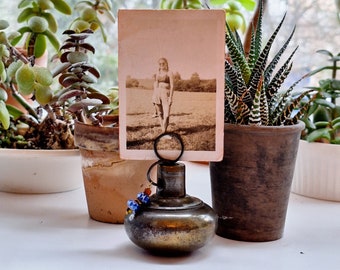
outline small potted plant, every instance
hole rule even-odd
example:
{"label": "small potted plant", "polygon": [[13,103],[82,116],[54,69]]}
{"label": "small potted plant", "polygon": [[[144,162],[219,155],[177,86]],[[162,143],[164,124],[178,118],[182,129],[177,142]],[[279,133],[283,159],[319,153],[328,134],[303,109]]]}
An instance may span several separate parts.
{"label": "small potted plant", "polygon": [[228,49],[225,64],[225,103],[224,156],[222,162],[210,162],[210,169],[213,207],[218,216],[217,234],[223,237],[246,241],[270,241],[282,238],[288,201],[300,136],[304,123],[298,121],[300,115],[305,111],[302,107],[293,117],[292,112],[305,94],[300,95],[296,99],[292,99],[292,91],[294,87],[300,80],[287,89],[280,89],[292,68],[292,58],[296,50],[292,51],[279,67],[278,62],[284,54],[293,35],[294,30],[278,52],[270,60],[269,53],[278,33],[284,22],[284,18],[266,42],[264,42],[262,29],[264,1],[260,0],[256,10],[258,19],[254,21],[252,25],[250,48],[249,54],[244,51],[240,36],[227,25],[226,44]]}
{"label": "small potted plant", "polygon": [[[303,106],[308,105],[306,114],[301,119],[306,127],[302,133],[292,188],[293,192],[306,196],[320,199],[340,201],[340,193],[339,184],[340,174],[338,168],[340,153],[340,107],[337,100],[340,96],[340,81],[337,77],[337,72],[340,68],[337,63],[340,61],[340,53],[334,54],[326,50],[320,50],[316,52],[328,57],[328,64],[311,71],[308,75],[313,77],[317,74],[322,74],[322,78],[319,81],[319,85],[315,87],[308,87],[311,91],[300,104]],[[329,76],[324,73],[321,72],[328,72]]]}
{"label": "small potted plant", "polygon": [[[69,15],[72,11],[71,7],[64,1],[21,1],[18,5],[19,11],[17,21],[25,25],[14,32],[8,32],[9,24],[4,20],[0,21],[0,68],[1,72],[0,89],[1,96],[0,107],[0,153],[2,160],[0,164],[2,173],[0,184],[0,190],[5,191],[27,193],[44,193],[64,191],[81,187],[81,170],[77,168],[79,161],[79,153],[73,150],[69,151],[64,149],[73,148],[73,142],[67,134],[71,134],[68,121],[63,121],[59,116],[58,123],[48,120],[52,116],[56,119],[55,114],[49,112],[48,117],[42,117],[41,112],[47,107],[52,95],[52,87],[53,77],[47,66],[47,40],[57,51],[59,47],[59,41],[56,35],[58,25],[53,12],[58,11],[65,15]],[[53,162],[56,171],[67,172],[57,179],[53,178],[45,162]],[[36,151],[36,149],[50,149],[49,151]],[[41,57],[46,59],[42,62],[38,62]],[[57,152],[51,149],[63,148]],[[53,124],[47,128],[48,123]],[[61,133],[61,136],[54,136]],[[62,141],[62,145],[57,143]]]}
{"label": "small potted plant", "polygon": [[[77,151],[77,164],[72,164],[70,169],[63,167],[57,168],[54,160],[53,167],[48,169],[45,177],[36,172],[36,181],[42,180],[37,187],[46,186],[45,182],[51,174],[51,170],[55,170],[65,172],[64,179],[58,179],[53,182],[70,181],[71,169],[75,169],[83,174],[89,213],[92,218],[100,221],[116,223],[122,223],[125,215],[127,199],[133,197],[147,181],[144,175],[152,161],[124,161],[119,158],[118,139],[118,92],[114,87],[105,93],[94,86],[100,76],[99,70],[91,63],[90,56],[95,53],[95,47],[88,42],[88,38],[99,28],[105,41],[106,37],[105,30],[97,15],[104,13],[114,21],[109,0],[96,0],[94,1],[82,1],[76,4],[75,8],[79,11],[79,16],[70,23],[69,29],[63,32],[65,42],[60,46],[48,27],[56,22],[51,19],[48,11],[51,7],[45,5],[48,1],[22,1],[18,6],[24,8],[19,17],[24,16],[29,25],[20,29],[16,38],[1,31],[2,66],[5,74],[1,79],[2,88],[10,89],[9,95],[14,96],[25,108],[24,112],[6,103],[7,97],[5,91],[1,91],[3,95],[0,107],[1,132],[6,140],[1,141],[2,147],[23,148],[25,152],[31,149],[44,149],[44,153],[56,152],[62,153],[69,149],[80,148],[81,160]],[[58,54],[52,57],[52,64],[48,67],[40,67],[35,65],[35,56],[39,56],[45,47],[45,36],[58,50]],[[26,47],[25,54],[15,48],[15,44],[21,40],[26,35],[27,44],[32,44],[33,51]],[[51,1],[52,7],[69,12],[69,7],[65,1]],[[26,101],[23,95],[34,101],[33,105]],[[4,21],[1,30],[5,30],[7,26]],[[5,183],[1,186],[5,189],[9,184]],[[43,192],[39,189],[30,192]],[[55,188],[52,192],[61,191]],[[117,181],[119,187],[114,187]],[[28,164],[26,159],[23,164]],[[99,153],[99,157],[94,156]]]}
{"label": "small potted plant", "polygon": [[[0,86],[0,155],[5,161],[0,162],[1,169],[0,188],[3,191],[26,193],[46,193],[70,190],[81,187],[82,182],[79,152],[75,147],[73,137],[73,117],[68,108],[69,102],[60,102],[57,97],[61,87],[57,81],[59,75],[67,70],[67,66],[59,61],[59,55],[52,52],[51,62],[40,64],[37,60],[42,56],[47,56],[47,43],[51,44],[54,49],[58,51],[60,46],[59,39],[57,35],[58,23],[54,15],[56,11],[66,15],[71,14],[72,8],[65,0],[58,1],[21,1],[18,5],[19,10],[17,20],[24,25],[16,31],[9,32],[9,24],[3,19],[0,23],[0,69],[1,73]],[[82,3],[78,3],[75,7],[79,10],[79,16],[74,19],[70,28],[79,31],[80,27],[95,29],[103,27],[96,14],[105,10],[110,18],[110,7],[105,0]],[[51,174],[51,165],[47,165],[45,162],[53,164],[54,170],[59,174]],[[16,166],[10,166],[12,160]],[[102,31],[104,39],[106,33]],[[19,166],[20,170],[13,169]]]}

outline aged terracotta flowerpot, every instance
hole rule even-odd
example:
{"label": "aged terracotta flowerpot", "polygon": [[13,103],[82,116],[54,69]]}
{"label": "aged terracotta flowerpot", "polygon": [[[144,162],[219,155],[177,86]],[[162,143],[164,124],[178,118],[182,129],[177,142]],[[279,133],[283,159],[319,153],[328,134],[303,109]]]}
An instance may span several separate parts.
{"label": "aged terracotta flowerpot", "polygon": [[267,127],[244,126],[225,124],[224,155],[222,162],[210,162],[210,170],[213,208],[218,216],[217,234],[223,237],[237,240],[250,241],[269,241],[276,240],[282,237],[284,229],[286,214],[300,136],[304,125],[301,121],[299,124],[290,126]]}
{"label": "aged terracotta flowerpot", "polygon": [[142,160],[124,160],[120,158],[118,149],[119,143],[118,139],[119,129],[110,127],[98,127],[77,122],[75,126],[75,141],[80,150],[82,166],[82,171],[89,214],[92,219],[103,222],[120,224],[124,222],[127,206],[127,201],[136,197],[137,193],[142,191],[149,185],[146,176],[147,170],[154,161]]}

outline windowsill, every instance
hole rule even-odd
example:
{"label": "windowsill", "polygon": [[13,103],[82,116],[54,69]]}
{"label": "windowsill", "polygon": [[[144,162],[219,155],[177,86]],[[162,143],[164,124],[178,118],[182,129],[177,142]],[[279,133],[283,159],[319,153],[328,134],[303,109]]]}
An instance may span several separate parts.
{"label": "windowsill", "polygon": [[[84,269],[117,269],[125,267],[127,269],[161,269],[167,265],[176,269],[208,269],[212,267],[216,269],[309,269],[335,269],[340,263],[340,258],[338,254],[340,247],[340,207],[339,203],[311,199],[291,194],[284,236],[280,240],[262,243],[254,243],[234,241],[215,236],[209,244],[188,256],[176,258],[155,257],[135,246],[128,238],[122,225],[105,224],[91,220],[88,216],[84,190],[82,188],[74,191],[54,194],[34,195],[24,195],[5,193],[0,192],[0,214],[1,218],[0,227],[0,264],[2,269]],[[211,204],[209,172],[207,164],[193,163],[186,163],[187,179],[187,194],[203,199],[206,203]]]}

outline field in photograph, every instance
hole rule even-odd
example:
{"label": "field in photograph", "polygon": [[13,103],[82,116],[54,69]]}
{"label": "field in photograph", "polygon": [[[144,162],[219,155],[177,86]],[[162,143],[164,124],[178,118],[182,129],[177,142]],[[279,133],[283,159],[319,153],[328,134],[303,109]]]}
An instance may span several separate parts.
{"label": "field in photograph", "polygon": [[[168,131],[177,133],[181,136],[184,143],[184,147],[186,151],[215,151],[215,117],[216,93],[188,92],[174,92],[173,103],[170,112],[170,121]],[[136,88],[128,88],[126,93],[127,101],[127,112],[126,116],[127,130],[127,149],[135,149],[152,150],[154,139],[162,133],[158,118],[153,118],[154,110],[152,103],[152,90],[148,90]]]}

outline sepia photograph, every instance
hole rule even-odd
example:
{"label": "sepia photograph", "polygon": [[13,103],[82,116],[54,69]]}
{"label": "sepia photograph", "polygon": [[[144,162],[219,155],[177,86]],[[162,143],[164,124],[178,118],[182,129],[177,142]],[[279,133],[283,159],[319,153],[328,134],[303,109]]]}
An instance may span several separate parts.
{"label": "sepia photograph", "polygon": [[[223,10],[193,10],[189,12],[181,10],[119,10],[118,17],[119,45],[118,49],[119,67],[120,129],[120,150],[122,158],[131,159],[155,159],[155,149],[165,157],[183,150],[181,160],[198,161],[216,161],[221,159],[223,154],[223,112],[224,101],[225,15]],[[168,140],[155,148],[155,139],[163,134],[174,134],[183,141],[183,146],[176,141]]]}

